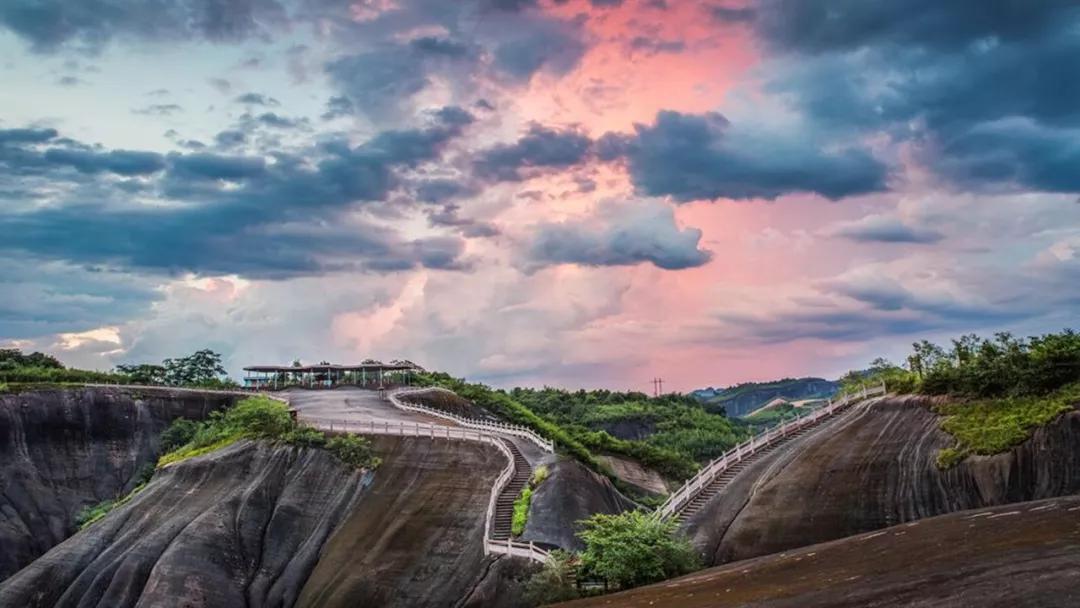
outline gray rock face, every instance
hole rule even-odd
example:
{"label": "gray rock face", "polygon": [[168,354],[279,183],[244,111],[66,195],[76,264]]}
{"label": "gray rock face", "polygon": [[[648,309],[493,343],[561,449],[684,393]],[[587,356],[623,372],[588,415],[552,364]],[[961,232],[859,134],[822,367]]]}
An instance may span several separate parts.
{"label": "gray rock face", "polygon": [[494,558],[483,556],[484,523],[491,487],[507,461],[501,452],[487,444],[419,438],[376,437],[375,448],[384,461],[375,474],[373,482],[324,549],[321,558],[304,587],[297,605],[303,607],[340,607],[373,606],[428,607],[461,605],[487,577]]}
{"label": "gray rock face", "polygon": [[0,605],[26,607],[127,606],[292,606],[314,565],[327,538],[353,506],[371,476],[343,465],[326,451],[244,441],[214,453],[160,470],[148,486],[127,504],[57,546],[0,585]]}
{"label": "gray rock face", "polygon": [[532,497],[526,528],[520,539],[567,550],[582,550],[585,546],[575,535],[577,528],[574,523],[595,513],[613,514],[633,509],[636,505],[617,491],[608,479],[591,471],[576,460],[564,459],[549,466],[550,476],[538,486]]}
{"label": "gray rock face", "polygon": [[559,604],[566,607],[673,608],[715,608],[721,606],[744,606],[758,608],[990,608],[1070,608],[1080,605],[1080,526],[1080,496],[1071,496],[943,515],[853,537],[704,570],[679,578],[617,594]]}
{"label": "gray rock face", "polygon": [[73,388],[0,395],[0,549],[0,582],[75,532],[74,519],[82,508],[125,493],[135,484],[133,477],[142,467],[157,460],[159,434],[176,417],[199,419],[214,410],[229,406],[235,400],[234,396],[158,389],[136,391],[110,388]]}
{"label": "gray rock face", "polygon": [[952,438],[940,430],[938,416],[929,410],[923,398],[890,399],[844,417],[792,447],[755,464],[689,522],[688,529],[709,563],[716,564],[768,554],[956,511],[1059,496],[1080,492],[1080,412],[1072,411],[1036,431],[1028,441],[1004,453],[988,457],[971,457],[945,472],[936,467],[937,451],[953,444]]}

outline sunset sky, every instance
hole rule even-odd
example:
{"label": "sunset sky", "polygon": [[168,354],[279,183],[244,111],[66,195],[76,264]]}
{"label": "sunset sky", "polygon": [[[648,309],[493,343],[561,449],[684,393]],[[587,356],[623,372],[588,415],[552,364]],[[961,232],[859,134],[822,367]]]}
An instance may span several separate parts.
{"label": "sunset sky", "polygon": [[753,2],[650,0],[13,0],[0,4],[0,345],[47,351],[71,365],[97,369],[182,355],[207,346],[222,353],[231,373],[251,364],[400,358],[497,386],[544,385],[650,390],[653,376],[675,391],[805,374],[834,377],[882,355],[902,362],[912,340],[1005,330],[1026,334],[1080,326],[1080,17],[1075,0],[760,0]]}

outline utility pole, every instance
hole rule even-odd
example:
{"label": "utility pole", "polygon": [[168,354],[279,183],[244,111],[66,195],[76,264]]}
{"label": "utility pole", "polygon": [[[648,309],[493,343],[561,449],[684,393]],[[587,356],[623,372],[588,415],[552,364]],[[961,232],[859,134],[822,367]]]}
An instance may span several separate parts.
{"label": "utility pole", "polygon": [[658,398],[663,392],[663,379],[658,377],[657,377],[652,380],[654,391],[654,398]]}

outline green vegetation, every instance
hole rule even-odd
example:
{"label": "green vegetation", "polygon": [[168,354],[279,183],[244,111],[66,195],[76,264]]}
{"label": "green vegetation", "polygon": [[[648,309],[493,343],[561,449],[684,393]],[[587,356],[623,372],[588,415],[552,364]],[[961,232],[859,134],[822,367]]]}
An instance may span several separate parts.
{"label": "green vegetation", "polygon": [[[442,373],[424,373],[418,378],[419,384],[441,386],[514,423],[528,426],[592,469],[613,478],[611,472],[595,458],[595,453],[609,453],[629,457],[671,479],[684,480],[697,472],[699,462],[715,457],[749,436],[749,430],[717,414],[709,414],[693,397],[669,394],[653,400],[641,392],[616,392],[604,390],[573,392],[548,388],[540,390],[516,388],[509,392],[493,389],[481,384],[471,384]],[[619,439],[604,429],[628,424],[646,430],[644,439]],[[613,479],[623,490],[628,489]]]}
{"label": "green vegetation", "polygon": [[522,490],[520,494],[513,504],[513,512],[511,528],[511,534],[514,536],[520,536],[524,531],[528,516],[529,509],[533,492],[532,486],[526,485]]}
{"label": "green vegetation", "polygon": [[513,513],[511,525],[511,534],[514,536],[520,536],[524,531],[528,516],[532,496],[536,487],[537,487],[550,476],[550,472],[547,466],[541,465],[535,469],[529,481],[515,500],[513,506]]}
{"label": "green vegetation", "polygon": [[185,357],[165,359],[160,365],[146,363],[118,365],[116,370],[128,377],[133,384],[157,385],[217,389],[237,387],[237,383],[226,377],[221,355],[209,349],[203,349]]}
{"label": "green vegetation", "polygon": [[580,556],[582,575],[589,577],[596,577],[625,589],[655,582],[690,572],[700,567],[698,557],[688,539],[678,531],[678,524],[672,520],[657,518],[638,510],[614,515],[596,514],[580,522],[583,528],[578,535],[586,544],[586,549]]}
{"label": "green vegetation", "polygon": [[298,426],[290,417],[287,407],[282,403],[264,396],[253,396],[243,400],[224,412],[213,412],[204,422],[196,423],[183,419],[175,420],[163,435],[163,444],[172,448],[158,459],[159,468],[221,449],[241,439],[265,439],[303,447],[324,447],[345,464],[359,468],[373,468],[379,466],[380,460],[373,455],[369,441],[356,435],[342,435],[327,439],[323,433],[312,428]]}
{"label": "green vegetation", "polygon": [[940,452],[936,461],[941,468],[952,467],[970,454],[992,454],[1001,452],[1026,440],[1034,429],[1080,403],[1080,335],[1071,330],[1019,339],[1006,332],[998,333],[990,340],[971,334],[954,339],[949,350],[925,340],[914,344],[905,369],[878,358],[867,372],[851,372],[843,380],[845,386],[853,387],[857,382],[876,383],[882,379],[891,391],[953,396],[953,402],[937,407],[942,416],[942,428],[956,438],[957,444]]}
{"label": "green vegetation", "polygon": [[763,426],[770,427],[790,419],[796,418],[804,411],[796,407],[790,403],[783,403],[765,410],[760,410],[742,419],[746,423],[756,426]]}
{"label": "green vegetation", "polygon": [[1080,400],[1080,383],[1073,383],[1045,396],[1008,397],[999,399],[983,399],[967,402],[952,403],[938,407],[939,412],[945,416],[941,424],[941,428],[956,438],[957,446],[940,451],[937,461],[940,468],[948,468],[963,460],[969,454],[995,454],[1021,443],[1029,437],[1033,429],[1049,422],[1063,412],[1073,409]]}
{"label": "green vegetation", "polygon": [[[603,390],[575,392],[546,388],[541,390],[513,389],[511,396],[533,411],[559,425],[592,451],[628,456],[672,479],[681,480],[694,475],[699,463],[719,455],[746,437],[749,431],[722,416],[708,413],[694,397],[673,394],[651,399],[639,392],[618,392]],[[611,435],[621,427],[637,430],[642,439],[623,439]]]}
{"label": "green vegetation", "polygon": [[148,463],[135,474],[137,485],[125,496],[113,499],[109,499],[97,504],[83,508],[76,516],[75,525],[81,530],[89,526],[102,518],[114,509],[127,503],[146,487],[152,477],[155,470],[153,463]]}
{"label": "green vegetation", "polygon": [[129,379],[124,375],[66,368],[54,357],[38,352],[24,354],[18,349],[0,349],[0,391],[18,390],[20,384],[48,384],[59,385],[73,383],[108,383],[125,382]]}
{"label": "green vegetation", "polygon": [[579,594],[576,584],[577,558],[571,553],[560,550],[554,550],[544,564],[542,570],[531,577],[526,584],[525,593],[525,598],[529,605],[544,605],[578,598]]}

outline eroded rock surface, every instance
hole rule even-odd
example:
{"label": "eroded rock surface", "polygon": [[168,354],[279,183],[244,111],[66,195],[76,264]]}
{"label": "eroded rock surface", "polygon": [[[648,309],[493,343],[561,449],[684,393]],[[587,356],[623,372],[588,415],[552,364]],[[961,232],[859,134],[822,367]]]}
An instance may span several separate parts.
{"label": "eroded rock surface", "polygon": [[563,606],[585,608],[593,606],[696,608],[747,606],[766,608],[882,608],[898,606],[928,608],[1002,607],[1063,608],[1080,605],[1080,497],[1072,496],[938,516],[832,542],[726,565],[622,593],[572,602]]}
{"label": "eroded rock surface", "polygon": [[971,457],[945,472],[936,467],[937,451],[953,444],[952,438],[940,430],[938,418],[921,398],[895,398],[852,411],[807,438],[753,466],[689,522],[688,529],[708,563],[721,564],[848,536],[932,516],[961,510],[1080,493],[1080,412],[1072,411],[1036,431],[1030,440],[1003,454],[987,457]]}
{"label": "eroded rock surface", "polygon": [[185,461],[158,472],[149,485],[124,506],[60,544],[0,585],[0,605],[24,607],[127,606],[264,606],[269,607],[292,606],[329,536],[356,502],[368,478],[361,471],[345,466],[324,450],[244,441],[209,455]]}
{"label": "eroded rock surface", "polygon": [[200,419],[211,411],[232,405],[236,396],[163,389],[138,390],[92,387],[46,390],[0,395],[0,549],[0,582],[75,532],[74,520],[80,509],[123,494],[132,488],[136,472],[157,460],[159,435],[175,417]]}
{"label": "eroded rock surface", "polygon": [[383,461],[371,485],[327,545],[320,560],[303,589],[297,605],[307,607],[397,606],[405,607],[453,606],[466,600],[484,580],[493,559],[483,556],[484,525],[491,487],[506,463],[504,455],[495,448],[482,443],[416,438],[377,437],[374,444]]}
{"label": "eroded rock surface", "polygon": [[563,459],[549,466],[550,476],[538,486],[532,498],[526,528],[520,539],[526,542],[531,541],[568,550],[583,550],[585,545],[574,535],[577,529],[575,523],[595,513],[614,514],[635,508],[635,504],[618,492],[608,479],[590,470],[576,460]]}

